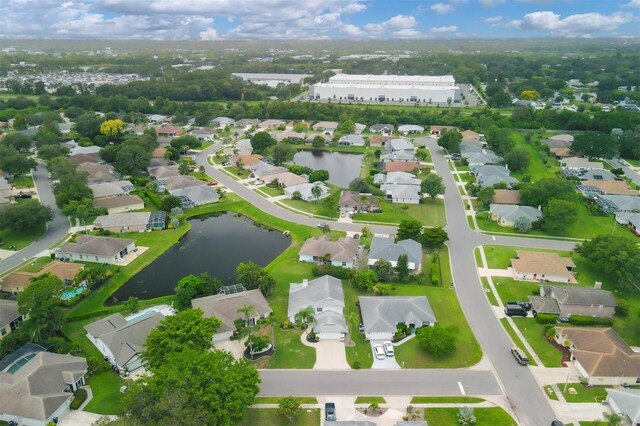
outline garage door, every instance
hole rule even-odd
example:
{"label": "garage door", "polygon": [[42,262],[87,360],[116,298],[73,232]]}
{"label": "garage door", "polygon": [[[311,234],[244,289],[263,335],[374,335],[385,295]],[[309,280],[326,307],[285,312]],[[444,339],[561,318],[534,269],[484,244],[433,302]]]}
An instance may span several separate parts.
{"label": "garage door", "polygon": [[318,336],[319,340],[337,340],[344,339],[344,338],[342,333],[320,333],[316,336]]}

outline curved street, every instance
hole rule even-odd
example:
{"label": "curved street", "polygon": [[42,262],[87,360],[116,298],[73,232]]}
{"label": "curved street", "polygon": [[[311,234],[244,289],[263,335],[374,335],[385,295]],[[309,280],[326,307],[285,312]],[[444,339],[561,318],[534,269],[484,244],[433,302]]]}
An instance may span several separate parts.
{"label": "curved street", "polygon": [[[476,246],[491,244],[562,250],[571,250],[576,244],[570,241],[520,237],[487,235],[469,228],[465,207],[442,150],[433,140],[428,146],[437,174],[443,178],[447,190],[444,195],[449,239],[447,245],[450,251],[452,273],[459,301],[475,336],[491,363],[500,386],[516,416],[517,424],[528,425],[550,424],[556,417],[547,399],[529,369],[517,364],[510,353],[512,343],[496,317],[487,299],[478,275],[473,251]],[[403,392],[410,395],[457,393],[454,384],[476,383],[468,394],[481,395],[493,388],[493,375],[467,369],[453,370],[421,370],[390,372],[325,372],[312,371],[306,372],[262,371],[262,393],[272,395],[298,394],[303,395],[344,394],[367,394],[373,385],[372,379],[380,386],[384,383],[391,393]],[[318,219],[293,212],[278,206],[262,197],[208,163],[207,157],[222,147],[220,142],[199,153],[196,158],[209,175],[258,208],[271,215],[295,223],[314,226],[318,223]],[[331,222],[331,228],[344,231],[359,232],[364,225],[347,223]],[[397,231],[394,226],[367,225],[374,233],[393,234]],[[380,380],[383,374],[389,376],[387,380]],[[478,384],[481,376],[484,387]],[[296,387],[295,383],[305,383]]]}

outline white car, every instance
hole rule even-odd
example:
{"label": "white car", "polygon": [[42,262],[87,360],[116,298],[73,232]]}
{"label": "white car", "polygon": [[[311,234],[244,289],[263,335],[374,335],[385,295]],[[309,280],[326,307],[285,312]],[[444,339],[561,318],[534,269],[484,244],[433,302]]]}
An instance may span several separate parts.
{"label": "white car", "polygon": [[374,345],[374,349],[375,357],[378,359],[385,359],[385,352],[382,346],[383,345]]}
{"label": "white car", "polygon": [[394,355],[394,349],[391,341],[385,341],[383,344],[385,355],[389,357],[393,357]]}

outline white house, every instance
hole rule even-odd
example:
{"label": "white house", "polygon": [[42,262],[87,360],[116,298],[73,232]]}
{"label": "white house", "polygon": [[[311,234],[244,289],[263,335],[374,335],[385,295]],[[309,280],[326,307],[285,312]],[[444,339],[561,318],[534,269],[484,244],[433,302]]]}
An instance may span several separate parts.
{"label": "white house", "polygon": [[434,326],[436,322],[436,318],[426,296],[359,296],[360,307],[366,340],[391,340],[396,332],[398,324],[404,324],[413,331],[417,328],[425,326]]}
{"label": "white house", "polygon": [[74,242],[66,243],[56,251],[56,257],[59,259],[67,259],[73,261],[80,261],[100,263],[115,264],[121,262],[126,255],[134,251],[135,247],[135,241],[127,239],[94,236],[88,235],[79,235]]}
{"label": "white house", "polygon": [[398,259],[402,254],[407,255],[409,270],[417,272],[421,271],[422,253],[422,247],[420,243],[410,239],[403,240],[395,243],[393,238],[375,236],[373,239],[370,248],[368,262],[368,266],[373,266],[379,260],[383,259],[389,261],[393,267],[396,267]]}
{"label": "white house", "polygon": [[[299,193],[301,199],[305,201],[313,201],[322,199],[328,197],[330,194],[330,189],[323,183],[318,181],[313,183],[305,183],[297,185],[289,186],[284,189],[284,193],[288,198],[293,199],[296,192]],[[320,188],[320,195],[316,197],[311,190],[315,187]]]}
{"label": "white house", "polygon": [[289,293],[288,318],[294,323],[299,312],[307,308],[313,309],[315,319],[314,330],[319,340],[336,339],[342,340],[347,332],[346,323],[342,314],[344,307],[344,294],[341,280],[328,275],[309,281],[305,278],[302,283],[291,283]]}
{"label": "white house", "polygon": [[306,262],[317,262],[323,260],[325,256],[329,255],[329,260],[333,266],[340,266],[348,268],[352,268],[357,258],[359,244],[359,240],[349,237],[345,237],[341,238],[336,241],[332,241],[328,235],[324,235],[320,237],[313,237],[306,240],[299,252],[299,261]]}

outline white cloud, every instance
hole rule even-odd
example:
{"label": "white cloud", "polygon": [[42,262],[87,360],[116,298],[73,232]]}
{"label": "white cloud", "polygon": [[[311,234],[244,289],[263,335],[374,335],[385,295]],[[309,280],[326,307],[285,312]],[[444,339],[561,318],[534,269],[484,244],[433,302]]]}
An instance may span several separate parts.
{"label": "white cloud", "polygon": [[455,10],[455,9],[451,4],[443,3],[436,3],[430,6],[430,10],[437,14],[446,14],[451,12]]}
{"label": "white cloud", "polygon": [[499,22],[504,18],[500,15],[497,16],[491,17],[490,17],[483,19],[484,22],[491,23],[495,23]]}
{"label": "white cloud", "polygon": [[361,3],[353,3],[348,5],[341,10],[343,13],[348,14],[362,11],[367,9],[367,6]]}
{"label": "white cloud", "polygon": [[360,38],[365,36],[366,34],[362,29],[356,26],[351,24],[346,24],[348,25],[345,25],[340,29],[341,33],[349,37],[350,38]]}
{"label": "white cloud", "polygon": [[547,30],[556,35],[571,37],[592,35],[592,33],[614,31],[621,25],[631,21],[634,15],[623,13],[614,13],[610,15],[605,15],[598,13],[591,13],[570,15],[562,19],[560,15],[550,11],[541,11],[527,14],[522,19],[511,21],[508,25],[515,28],[525,30]]}
{"label": "white cloud", "polygon": [[640,8],[640,0],[630,0],[628,4],[623,5],[623,7],[628,8]]}
{"label": "white cloud", "polygon": [[507,3],[506,2],[506,0],[479,0],[479,3],[484,7],[493,7]]}
{"label": "white cloud", "polygon": [[453,26],[448,26],[434,27],[430,29],[430,32],[435,34],[442,33],[454,32],[458,31],[458,26],[452,25]]}
{"label": "white cloud", "polygon": [[220,35],[215,29],[211,28],[207,28],[207,29],[201,32],[200,33],[200,40],[204,40],[209,41],[219,40],[223,39]]}

